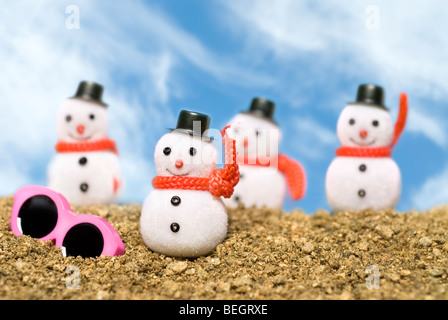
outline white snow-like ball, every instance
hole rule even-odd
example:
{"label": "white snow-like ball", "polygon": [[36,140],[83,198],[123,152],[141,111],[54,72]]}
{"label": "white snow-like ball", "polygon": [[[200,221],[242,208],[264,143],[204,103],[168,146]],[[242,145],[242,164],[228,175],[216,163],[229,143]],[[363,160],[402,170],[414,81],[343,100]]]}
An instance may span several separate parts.
{"label": "white snow-like ball", "polygon": [[63,153],[55,155],[51,161],[48,168],[48,187],[64,195],[67,200],[72,204],[77,205],[100,205],[109,204],[117,201],[120,196],[122,189],[122,179],[119,158],[112,152],[79,152],[74,153]]}
{"label": "white snow-like ball", "polygon": [[326,179],[326,193],[328,203],[333,212],[344,211],[356,211],[371,208],[374,210],[389,209],[395,208],[399,201],[401,196],[401,174],[399,168],[393,159],[389,158],[368,158],[346,157],[338,157],[333,160],[328,169]]}
{"label": "white snow-like ball", "polygon": [[194,136],[177,131],[173,131],[164,135],[156,144],[154,158],[157,175],[162,176],[181,176],[208,177],[211,173],[217,167],[218,155],[217,149],[211,141],[204,141],[199,137]]}
{"label": "white snow-like ball", "polygon": [[228,222],[227,212],[221,199],[214,197],[207,191],[179,190],[153,190],[144,201],[140,224],[141,234],[144,242],[151,250],[168,256],[192,258],[209,254],[224,240],[227,234]]}
{"label": "white snow-like ball", "polygon": [[[156,189],[151,192],[145,200],[143,205],[140,223],[140,230],[144,243],[152,250],[170,256],[192,258],[208,254],[219,244],[224,240],[227,234],[228,222],[227,212],[221,198],[215,197],[208,191],[187,190],[179,189]],[[174,131],[163,136],[156,145],[154,157],[157,175],[162,176],[197,177],[208,177],[217,166],[217,151],[214,144],[188,134]]]}
{"label": "white snow-like ball", "polygon": [[343,110],[338,120],[337,127],[337,134],[343,146],[358,147],[379,147],[390,146],[393,138],[394,130],[394,125],[390,113],[386,110],[381,109],[376,107],[359,105],[348,105]]}
{"label": "white snow-like ball", "polygon": [[230,122],[230,127],[228,131],[229,137],[235,139],[236,151],[238,155],[245,155],[250,158],[257,158],[274,157],[278,155],[280,141],[282,135],[277,125],[265,119],[249,114],[239,113]]}
{"label": "white snow-like ball", "polygon": [[263,207],[272,208],[282,208],[286,196],[287,188],[286,181],[284,175],[275,168],[241,165],[240,166],[240,179],[237,185],[234,189],[233,195],[227,199],[223,199],[225,205],[231,208],[235,208],[242,204],[248,208],[253,206],[259,208]]}
{"label": "white snow-like ball", "polygon": [[104,106],[79,99],[67,99],[62,103],[57,116],[57,127],[58,139],[61,141],[69,142],[92,141],[107,138],[108,134],[108,123],[107,110]]}

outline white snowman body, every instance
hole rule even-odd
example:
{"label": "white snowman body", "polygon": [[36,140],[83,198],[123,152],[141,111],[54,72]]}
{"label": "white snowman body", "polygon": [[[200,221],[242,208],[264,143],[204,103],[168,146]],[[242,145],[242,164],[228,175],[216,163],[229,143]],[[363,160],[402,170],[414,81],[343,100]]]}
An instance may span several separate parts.
{"label": "white snowman body", "polygon": [[[118,155],[111,151],[85,151],[80,152],[65,152],[57,153],[52,159],[48,167],[47,177],[49,188],[61,193],[74,205],[83,205],[106,204],[114,202],[119,198],[122,186],[122,178],[120,164]],[[60,108],[57,118],[58,141],[71,143],[92,142],[107,138],[107,130],[108,126],[107,115],[105,106],[87,100],[77,99],[66,99]]]}
{"label": "white snowman body", "polygon": [[[179,189],[155,189],[148,195],[143,204],[140,223],[140,229],[144,243],[152,250],[170,256],[192,258],[208,254],[226,238],[228,226],[228,218],[226,209],[221,198],[215,197],[208,191],[187,190]],[[154,159],[158,176],[182,176],[206,178],[216,169],[218,153],[212,142],[181,132],[173,131],[163,136],[156,145]]]}
{"label": "white snowman body", "polygon": [[72,153],[60,153],[54,156],[49,166],[48,175],[48,187],[62,194],[74,205],[95,205],[108,204],[116,201],[119,197],[121,186],[120,163],[118,157],[112,152],[76,152]]}
{"label": "white snowman body", "polygon": [[[326,192],[328,203],[333,211],[360,210],[370,208],[377,210],[396,207],[401,195],[401,176],[400,169],[391,157],[362,157],[340,156],[333,160],[328,169],[326,177]],[[387,110],[372,106],[350,104],[344,108],[338,120],[337,133],[342,145],[347,147],[364,148],[387,147],[391,145],[394,133],[394,127],[390,114]]]}
{"label": "white snowman body", "polygon": [[[235,208],[241,203],[247,207],[257,207],[282,208],[286,194],[286,181],[284,175],[279,171],[275,161],[272,161],[272,166],[263,166],[247,164],[246,165],[239,161],[240,179],[234,190],[232,197],[224,200],[225,205],[231,208]],[[235,140],[237,156],[242,157],[246,157],[249,164],[257,158],[261,162],[268,158],[273,159],[277,159],[279,146],[281,138],[281,133],[277,125],[270,121],[254,115],[243,113],[239,113],[230,122],[229,136]]]}

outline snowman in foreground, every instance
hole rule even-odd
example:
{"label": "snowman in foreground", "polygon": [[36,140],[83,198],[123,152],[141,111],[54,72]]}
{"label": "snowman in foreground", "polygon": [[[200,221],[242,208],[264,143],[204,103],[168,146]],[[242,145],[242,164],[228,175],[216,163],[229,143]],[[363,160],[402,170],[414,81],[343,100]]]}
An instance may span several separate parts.
{"label": "snowman in foreground", "polygon": [[397,121],[394,126],[389,110],[383,105],[384,93],[381,87],[369,84],[359,86],[356,102],[348,104],[340,115],[337,126],[337,134],[343,146],[336,150],[337,157],[333,160],[328,169],[326,177],[326,192],[328,203],[333,211],[360,210],[371,208],[375,210],[390,208],[395,208],[401,196],[401,176],[399,168],[391,157],[392,151],[404,128],[407,115],[407,96],[403,93],[400,97],[400,108]]}
{"label": "snowman in foreground", "polygon": [[254,98],[248,112],[240,112],[230,122],[231,129],[229,135],[236,140],[237,159],[240,169],[240,180],[232,197],[224,200],[227,207],[236,208],[240,203],[247,207],[253,206],[257,207],[282,208],[288,187],[291,197],[295,200],[302,199],[306,191],[306,174],[301,164],[278,152],[281,136],[281,132],[278,126],[273,120],[273,116],[275,109],[275,103],[262,98]]}
{"label": "snowman in foreground", "polygon": [[225,163],[222,169],[217,169],[218,152],[211,138],[206,135],[209,128],[210,118],[206,115],[190,111],[182,110],[179,116],[177,128],[164,135],[157,143],[154,157],[157,175],[152,182],[154,189],[145,200],[142,209],[140,225],[141,233],[145,244],[154,251],[170,256],[192,258],[208,254],[219,244],[224,240],[227,234],[228,220],[226,209],[220,197],[230,197],[234,187],[238,182],[239,174],[234,145],[234,141],[223,131],[223,140],[225,152]]}
{"label": "snowman in foreground", "polygon": [[61,106],[57,118],[58,143],[55,148],[57,152],[50,163],[48,169],[48,187],[64,195],[71,204],[78,205],[95,205],[113,203],[119,196],[122,184],[121,172],[117,149],[114,141],[108,138],[108,132],[107,105],[102,102],[103,87],[97,83],[84,81],[79,84],[76,95],[64,101]]}

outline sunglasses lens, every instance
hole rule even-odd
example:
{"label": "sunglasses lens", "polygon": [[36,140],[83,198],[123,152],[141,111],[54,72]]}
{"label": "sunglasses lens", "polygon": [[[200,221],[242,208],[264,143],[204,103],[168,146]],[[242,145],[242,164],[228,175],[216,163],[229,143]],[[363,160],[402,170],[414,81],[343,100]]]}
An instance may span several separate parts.
{"label": "sunglasses lens", "polygon": [[25,203],[24,203],[20,209],[18,217],[20,218],[19,223],[23,234],[36,238],[41,238],[47,235],[55,228],[58,218],[58,211],[55,203],[49,197],[41,195],[30,197]]}
{"label": "sunglasses lens", "polygon": [[99,257],[103,250],[104,244],[104,240],[103,236],[101,232],[95,225],[88,223],[84,223],[73,226],[67,233],[63,241],[63,246],[65,249],[65,256],[80,256],[84,258],[95,257]]}

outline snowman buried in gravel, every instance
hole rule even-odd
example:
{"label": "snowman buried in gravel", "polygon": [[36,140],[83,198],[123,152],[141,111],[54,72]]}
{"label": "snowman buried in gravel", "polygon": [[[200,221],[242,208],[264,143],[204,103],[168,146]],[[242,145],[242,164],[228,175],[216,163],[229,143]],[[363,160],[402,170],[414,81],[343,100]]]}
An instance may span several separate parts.
{"label": "snowman buried in gravel", "polygon": [[333,212],[352,210],[361,210],[369,208],[377,210],[396,207],[401,195],[401,175],[399,167],[391,157],[392,149],[398,140],[405,125],[407,113],[407,96],[403,92],[400,97],[400,108],[396,124],[394,125],[388,109],[383,105],[384,97],[383,88],[369,84],[359,85],[356,102],[348,104],[341,113],[337,124],[337,134],[343,146],[336,150],[336,157],[329,166],[326,177],[326,193],[328,202]]}
{"label": "snowman buried in gravel", "polygon": [[103,86],[93,82],[83,81],[79,85],[75,96],[64,101],[60,107],[57,119],[58,142],[55,148],[57,152],[48,166],[48,187],[64,195],[71,204],[78,205],[95,205],[108,204],[116,201],[120,194],[122,182],[120,164],[117,149],[114,141],[108,138],[108,129],[107,106],[102,100]]}
{"label": "snowman buried in gravel", "polygon": [[234,147],[234,142],[223,130],[223,141],[225,152],[225,163],[222,169],[217,169],[218,153],[212,138],[208,137],[210,119],[207,115],[191,111],[181,110],[178,120],[177,127],[162,137],[156,145],[154,158],[157,175],[152,182],[154,189],[147,197],[143,204],[140,223],[141,234],[144,242],[151,250],[170,256],[192,258],[208,254],[226,238],[228,225],[228,216],[221,196],[230,197],[234,187],[238,182],[239,174]]}
{"label": "snowman buried in gravel", "polygon": [[235,188],[235,192],[230,199],[223,199],[227,207],[234,208],[241,204],[247,207],[256,206],[254,207],[282,208],[286,196],[287,188],[294,201],[302,198],[306,191],[306,174],[300,163],[278,152],[281,138],[281,132],[278,125],[273,119],[275,105],[272,101],[258,97],[253,99],[249,111],[238,113],[230,122],[231,129],[229,134],[236,142],[237,159],[240,169],[240,181]]}

